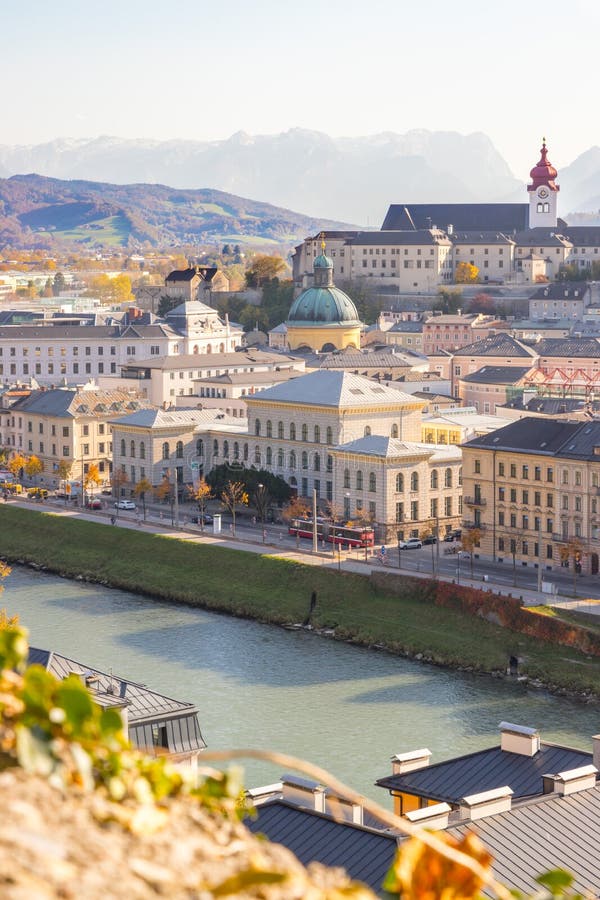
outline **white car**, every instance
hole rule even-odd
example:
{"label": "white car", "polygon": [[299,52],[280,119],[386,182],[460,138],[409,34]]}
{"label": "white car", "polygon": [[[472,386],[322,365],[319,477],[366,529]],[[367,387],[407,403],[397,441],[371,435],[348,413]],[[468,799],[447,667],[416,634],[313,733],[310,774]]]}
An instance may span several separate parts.
{"label": "white car", "polygon": [[421,540],[416,538],[412,538],[405,541],[399,541],[399,550],[417,549],[421,549],[423,545]]}
{"label": "white car", "polygon": [[128,510],[136,510],[136,504],[131,500],[124,499],[117,501],[114,505],[115,509]]}

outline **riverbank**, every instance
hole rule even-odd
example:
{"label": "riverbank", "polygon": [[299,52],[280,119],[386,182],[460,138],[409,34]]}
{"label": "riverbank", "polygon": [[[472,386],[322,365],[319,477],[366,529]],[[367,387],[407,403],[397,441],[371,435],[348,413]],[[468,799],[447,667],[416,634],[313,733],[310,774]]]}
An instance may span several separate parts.
{"label": "riverbank", "polygon": [[560,692],[600,696],[600,658],[590,658],[573,649],[516,633],[484,619],[453,609],[434,606],[427,598],[427,581],[420,585],[407,578],[405,589],[390,591],[374,585],[364,576],[291,562],[132,529],[127,529],[5,505],[0,512],[0,555],[10,562],[29,564],[69,578],[77,578],[157,598],[191,605],[284,626],[302,622],[309,613],[313,591],[317,596],[311,624],[329,636],[450,667],[503,676],[510,656],[521,658],[521,668],[533,683]]}

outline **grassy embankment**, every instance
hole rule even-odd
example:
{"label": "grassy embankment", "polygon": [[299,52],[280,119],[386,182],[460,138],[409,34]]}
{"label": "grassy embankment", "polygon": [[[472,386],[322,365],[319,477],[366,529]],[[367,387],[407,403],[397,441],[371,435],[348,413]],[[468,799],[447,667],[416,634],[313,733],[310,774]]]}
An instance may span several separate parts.
{"label": "grassy embankment", "polygon": [[[80,576],[118,588],[278,624],[299,622],[307,613],[313,589],[319,598],[313,619],[314,627],[335,629],[336,636],[367,645],[383,645],[395,652],[421,653],[439,664],[471,667],[482,672],[504,671],[510,654],[524,658],[528,675],[571,690],[590,690],[600,695],[600,658],[587,658],[578,651],[517,634],[480,618],[430,604],[413,580],[400,594],[374,588],[367,577],[330,570],[151,534],[4,505],[0,509],[0,556],[12,562],[31,562],[68,577]],[[11,614],[22,611],[8,608]]]}

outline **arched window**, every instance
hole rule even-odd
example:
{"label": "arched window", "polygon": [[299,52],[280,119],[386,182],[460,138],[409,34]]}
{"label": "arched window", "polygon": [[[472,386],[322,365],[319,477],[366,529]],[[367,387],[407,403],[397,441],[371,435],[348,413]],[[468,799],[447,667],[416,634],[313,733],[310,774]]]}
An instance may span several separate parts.
{"label": "arched window", "polygon": [[254,456],[254,463],[260,466],[261,460],[260,445],[255,447]]}
{"label": "arched window", "polygon": [[418,474],[417,472],[413,472],[412,474],[411,472],[411,491],[418,491],[419,487],[419,481]]}
{"label": "arched window", "polygon": [[537,213],[542,213],[543,209],[543,204],[540,202],[538,202],[537,205]]}
{"label": "arched window", "polygon": [[198,345],[194,345],[193,350],[193,354],[197,354],[199,353],[199,349]]}
{"label": "arched window", "polygon": [[228,458],[229,456],[229,445],[228,440],[224,440],[223,445],[223,454],[224,458]]}
{"label": "arched window", "polygon": [[304,470],[308,469],[308,455],[306,451],[303,451],[301,455],[301,466]]}
{"label": "arched window", "polygon": [[314,442],[316,443],[320,443],[320,426],[316,425],[314,427]]}
{"label": "arched window", "polygon": [[272,465],[272,451],[271,447],[267,447],[266,450],[266,464],[270,466]]}
{"label": "arched window", "polygon": [[289,468],[291,469],[295,469],[296,467],[296,455],[295,451],[291,451],[289,455]]}
{"label": "arched window", "polygon": [[162,456],[163,460],[168,460],[170,451],[169,450],[169,444],[168,442],[164,442],[162,446]]}
{"label": "arched window", "polygon": [[126,444],[125,439],[121,439],[120,452],[121,450],[121,456],[125,456],[126,454]]}
{"label": "arched window", "polygon": [[183,458],[184,452],[184,446],[182,441],[178,441],[176,445],[176,458]]}
{"label": "arched window", "polygon": [[402,473],[398,473],[396,477],[396,492],[400,493],[404,493],[404,477]]}
{"label": "arched window", "polygon": [[136,452],[135,441],[131,439],[130,444],[130,454],[131,458],[136,456]]}
{"label": "arched window", "polygon": [[238,442],[234,442],[233,449],[233,456],[234,460],[239,460],[239,444]]}
{"label": "arched window", "polygon": [[140,442],[140,449],[139,453],[140,459],[144,459],[146,458],[145,447],[145,442],[141,441],[143,442]]}
{"label": "arched window", "polygon": [[272,438],[272,424],[271,420],[267,420],[266,425],[266,434],[267,438]]}
{"label": "arched window", "polygon": [[218,440],[214,438],[213,443],[213,454],[215,457],[219,455],[219,447]]}
{"label": "arched window", "polygon": [[204,455],[204,443],[203,439],[198,439],[196,442],[196,455],[200,457]]}
{"label": "arched window", "polygon": [[260,436],[261,432],[261,423],[258,417],[255,421],[255,434],[256,436]]}
{"label": "arched window", "polygon": [[343,484],[344,488],[350,488],[350,472],[348,468],[344,469]]}
{"label": "arched window", "polygon": [[330,446],[333,442],[333,434],[332,429],[329,425],[326,430],[326,443]]}
{"label": "arched window", "polygon": [[210,344],[208,344],[206,350],[207,354],[211,354],[212,352],[212,345]]}
{"label": "arched window", "polygon": [[356,490],[361,491],[362,491],[363,487],[363,475],[362,471],[358,470],[356,474]]}
{"label": "arched window", "polygon": [[277,458],[277,464],[279,468],[283,468],[284,466],[284,453],[283,449],[280,448],[278,451]]}
{"label": "arched window", "polygon": [[248,461],[248,455],[249,451],[248,444],[244,442],[243,449],[243,457],[244,461]]}
{"label": "arched window", "polygon": [[370,436],[371,434],[371,427],[367,425],[364,429],[364,436]]}
{"label": "arched window", "polygon": [[398,438],[398,426],[397,424],[393,424],[391,428],[391,437],[394,438]]}
{"label": "arched window", "polygon": [[304,443],[308,441],[308,426],[304,423],[301,427],[301,439]]}
{"label": "arched window", "polygon": [[373,471],[369,475],[369,491],[371,492],[375,492],[376,490],[376,475]]}
{"label": "arched window", "polygon": [[289,432],[290,440],[295,441],[296,439],[296,427],[294,423],[291,423]]}
{"label": "arched window", "polygon": [[219,346],[219,351],[220,353],[224,353],[225,351],[225,347],[224,343],[221,343]]}
{"label": "arched window", "polygon": [[316,453],[315,452],[314,459],[314,470],[316,471],[320,471],[321,469],[321,459],[320,454]]}
{"label": "arched window", "polygon": [[445,487],[447,488],[451,488],[452,486],[452,471],[450,468],[446,468],[445,473],[444,482],[445,480]]}
{"label": "arched window", "polygon": [[326,471],[330,474],[333,470],[333,458],[331,455],[327,455],[326,462]]}
{"label": "arched window", "polygon": [[461,466],[459,469],[458,478],[458,482],[459,486],[462,486],[463,482],[463,471]]}
{"label": "arched window", "polygon": [[277,431],[277,435],[279,439],[283,439],[284,437],[284,426],[282,421],[278,421]]}
{"label": "arched window", "polygon": [[435,468],[431,472],[430,480],[431,484],[431,489],[434,490],[438,489],[439,485],[439,479],[438,472]]}

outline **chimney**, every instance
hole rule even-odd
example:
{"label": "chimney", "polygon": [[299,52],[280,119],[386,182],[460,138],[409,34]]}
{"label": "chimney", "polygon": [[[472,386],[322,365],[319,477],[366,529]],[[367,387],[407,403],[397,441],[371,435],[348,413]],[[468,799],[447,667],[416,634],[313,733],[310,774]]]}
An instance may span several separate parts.
{"label": "chimney", "polygon": [[596,735],[592,737],[593,743],[593,765],[596,766],[600,771],[600,735]]}
{"label": "chimney", "polygon": [[460,810],[462,818],[474,820],[493,815],[510,810],[513,791],[508,785],[498,788],[465,797],[460,801]]}
{"label": "chimney", "polygon": [[453,223],[452,225],[451,223],[447,225],[447,234],[449,235],[453,235],[454,231]]}
{"label": "chimney", "polygon": [[431,753],[427,748],[417,750],[395,755],[392,759],[392,775],[404,774],[425,767],[429,764]]}
{"label": "chimney", "polygon": [[506,722],[501,722],[499,726],[501,730],[501,750],[505,752],[509,752],[530,757],[533,757],[540,750],[540,738],[539,733],[536,729],[513,724]]}
{"label": "chimney", "polygon": [[561,796],[567,796],[574,793],[595,787],[598,768],[594,765],[589,765],[552,775],[543,775],[543,793],[555,793]]}
{"label": "chimney", "polygon": [[322,785],[318,784],[313,789],[312,794],[313,792],[314,807],[315,811],[322,813],[326,813],[326,793],[325,789]]}
{"label": "chimney", "polygon": [[406,813],[405,818],[416,826],[439,830],[445,829],[448,825],[449,815],[452,807],[447,803],[443,802]]}

